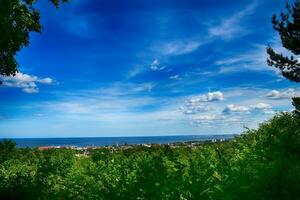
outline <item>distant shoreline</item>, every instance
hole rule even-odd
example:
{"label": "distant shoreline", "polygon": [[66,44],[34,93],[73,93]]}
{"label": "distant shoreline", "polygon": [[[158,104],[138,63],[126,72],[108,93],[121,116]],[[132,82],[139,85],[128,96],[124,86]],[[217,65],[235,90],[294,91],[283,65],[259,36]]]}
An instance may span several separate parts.
{"label": "distant shoreline", "polygon": [[75,139],[90,138],[88,139],[97,138],[149,138],[168,137],[199,137],[206,136],[210,137],[227,136],[236,136],[240,134],[206,134],[200,135],[194,134],[192,135],[149,135],[145,136],[141,135],[133,136],[135,135],[123,136],[90,136],[82,137],[84,136],[68,137],[0,137],[0,140],[8,139],[10,140],[29,139]]}
{"label": "distant shoreline", "polygon": [[[221,141],[231,139],[238,135],[236,134],[228,134],[224,135],[191,135],[169,136],[142,136],[120,137],[87,137],[65,138],[8,138],[16,142],[18,148],[27,148],[25,147],[33,148],[38,147],[61,148],[68,148],[80,149],[88,147],[91,148],[112,147],[140,145],[161,145],[168,144],[170,145],[188,143],[196,143],[208,141]],[[1,140],[5,139],[0,139]]]}

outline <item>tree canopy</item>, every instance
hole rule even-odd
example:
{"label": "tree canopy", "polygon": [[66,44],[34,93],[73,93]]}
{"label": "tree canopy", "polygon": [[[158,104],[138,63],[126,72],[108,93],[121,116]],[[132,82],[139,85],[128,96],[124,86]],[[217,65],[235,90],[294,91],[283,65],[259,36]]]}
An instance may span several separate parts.
{"label": "tree canopy", "polygon": [[[286,12],[281,12],[280,19],[275,15],[273,15],[272,20],[273,28],[279,33],[282,45],[293,55],[289,56],[285,56],[281,53],[277,53],[275,50],[270,47],[267,48],[267,52],[269,56],[267,61],[270,66],[273,66],[279,69],[284,77],[291,81],[300,83],[300,60],[299,56],[300,52],[300,0],[296,0],[292,6],[288,2],[286,5]],[[300,115],[300,98],[297,97],[292,98],[294,107],[296,108],[295,113]]]}
{"label": "tree canopy", "polygon": [[[37,0],[1,0],[0,3],[0,75],[8,76],[15,75],[18,70],[18,64],[16,60],[16,53],[20,51],[23,47],[27,47],[29,45],[30,33],[33,32],[41,33],[42,27],[40,21],[40,14],[38,10],[33,7]],[[55,7],[59,7],[60,4],[69,0],[49,0]]]}
{"label": "tree canopy", "polygon": [[285,56],[281,53],[277,53],[275,50],[270,47],[267,48],[267,52],[269,56],[267,61],[270,66],[273,66],[281,70],[282,75],[288,79],[295,82],[300,82],[300,62],[298,57],[300,53],[300,0],[296,0],[296,1],[292,6],[287,2],[286,8],[286,12],[281,12],[280,19],[275,15],[273,15],[272,20],[273,28],[279,33],[281,41],[283,47],[290,51],[294,55],[289,56]]}

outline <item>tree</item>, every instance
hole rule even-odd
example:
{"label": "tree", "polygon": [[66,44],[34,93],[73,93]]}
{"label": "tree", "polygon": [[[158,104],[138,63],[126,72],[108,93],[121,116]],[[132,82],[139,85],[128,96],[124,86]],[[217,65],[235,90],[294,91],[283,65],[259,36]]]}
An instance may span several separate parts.
{"label": "tree", "polygon": [[[0,3],[0,75],[8,76],[15,75],[18,70],[18,65],[15,57],[17,52],[19,52],[23,47],[27,47],[29,44],[29,36],[31,32],[41,33],[40,14],[33,6],[36,0],[1,0]],[[60,3],[69,1],[67,0],[49,0],[55,7],[59,7]]]}
{"label": "tree", "polygon": [[14,141],[10,140],[4,140],[0,141],[0,163],[12,157],[12,156],[15,152],[16,147],[16,143]]}
{"label": "tree", "polygon": [[296,108],[295,113],[300,116],[300,98],[298,97],[294,97],[293,99],[292,97],[294,107]]}
{"label": "tree", "polygon": [[[279,33],[281,41],[283,47],[290,51],[292,55],[290,56],[285,56],[281,53],[278,53],[270,47],[267,48],[267,52],[269,56],[267,60],[269,66],[273,66],[279,69],[284,77],[291,81],[300,83],[300,61],[299,57],[300,53],[300,0],[296,0],[292,6],[288,2],[286,5],[286,12],[281,12],[280,19],[275,15],[273,15],[272,20],[273,28]],[[296,109],[296,113],[300,113],[300,97],[293,97],[293,104]]]}

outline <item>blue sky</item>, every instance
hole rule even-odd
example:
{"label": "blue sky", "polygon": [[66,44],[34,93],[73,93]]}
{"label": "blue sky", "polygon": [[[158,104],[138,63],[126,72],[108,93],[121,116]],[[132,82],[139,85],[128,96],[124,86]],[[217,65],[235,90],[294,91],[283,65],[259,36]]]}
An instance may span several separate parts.
{"label": "blue sky", "polygon": [[130,136],[210,134],[223,134],[240,133],[245,127],[256,128],[258,123],[270,118],[278,111],[291,111],[290,97],[299,94],[299,86],[282,78],[280,74],[266,64],[265,46],[270,45],[276,49],[288,54],[280,45],[280,40],[271,25],[271,17],[273,13],[279,13],[284,6],[285,1],[263,0],[258,1],[234,0],[189,1],[185,0],[144,1],[136,0],[121,1],[103,0],[74,0],[57,10],[46,1],[40,1],[36,6],[41,11],[43,28],[42,34],[31,34],[31,42],[29,47],[22,50],[17,57],[20,69],[16,77],[0,77],[4,84],[0,88],[0,137],[69,137],[92,136]]}

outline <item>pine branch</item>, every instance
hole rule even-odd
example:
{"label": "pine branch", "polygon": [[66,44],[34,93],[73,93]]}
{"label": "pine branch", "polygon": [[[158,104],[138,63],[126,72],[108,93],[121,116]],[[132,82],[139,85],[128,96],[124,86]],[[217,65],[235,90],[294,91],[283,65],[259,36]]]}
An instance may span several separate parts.
{"label": "pine branch", "polygon": [[300,65],[299,61],[292,56],[291,57],[287,57],[277,53],[270,47],[267,48],[267,53],[269,54],[269,58],[268,58],[267,62],[269,66],[273,66],[277,68],[281,71],[282,75],[288,79],[295,82],[300,82]]}

